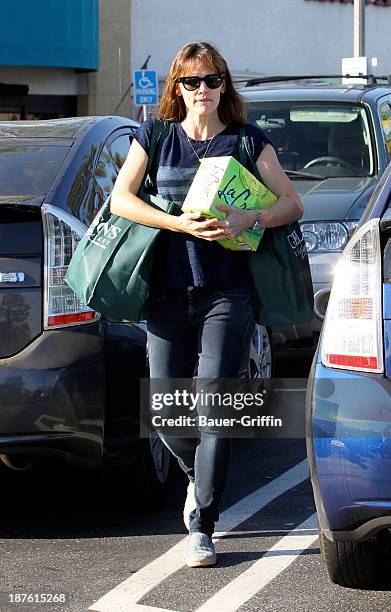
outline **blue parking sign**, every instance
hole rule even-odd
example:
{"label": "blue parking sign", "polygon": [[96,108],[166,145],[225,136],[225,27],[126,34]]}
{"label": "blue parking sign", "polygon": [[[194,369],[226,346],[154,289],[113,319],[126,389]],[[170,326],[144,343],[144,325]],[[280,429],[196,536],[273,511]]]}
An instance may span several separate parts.
{"label": "blue parking sign", "polygon": [[136,106],[149,105],[157,104],[158,100],[158,93],[157,72],[154,70],[138,70],[134,72],[134,101]]}

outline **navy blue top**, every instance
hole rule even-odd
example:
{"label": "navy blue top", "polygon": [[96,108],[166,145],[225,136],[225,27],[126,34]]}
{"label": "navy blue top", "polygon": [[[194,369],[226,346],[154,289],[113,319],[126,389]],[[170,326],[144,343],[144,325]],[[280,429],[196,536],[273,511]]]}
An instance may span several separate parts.
{"label": "navy blue top", "polygon": [[[151,281],[151,290],[192,286],[200,287],[227,288],[250,285],[251,281],[248,269],[248,253],[228,250],[215,241],[206,241],[188,234],[162,230],[156,244]],[[157,188],[158,194],[181,205],[184,200],[196,172],[199,166],[199,162],[187,139],[186,133],[180,123],[175,123],[163,144],[157,176]],[[207,152],[207,157],[222,156],[233,156],[239,158],[239,125],[230,125],[213,138]],[[271,143],[260,128],[250,124],[245,125],[251,155],[256,160],[266,144]],[[152,130],[152,119],[147,119],[138,129],[135,138],[148,154]],[[202,158],[210,141],[190,140],[200,159]]]}

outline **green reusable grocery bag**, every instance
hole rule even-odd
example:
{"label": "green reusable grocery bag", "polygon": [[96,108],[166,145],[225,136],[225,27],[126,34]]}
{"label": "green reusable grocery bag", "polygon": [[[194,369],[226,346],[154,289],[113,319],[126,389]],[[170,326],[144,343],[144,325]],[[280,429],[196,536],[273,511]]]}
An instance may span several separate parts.
{"label": "green reusable grocery bag", "polygon": [[[263,325],[282,325],[303,324],[313,319],[313,288],[310,267],[305,243],[298,221],[281,226],[266,229],[259,244],[257,251],[248,253],[249,267],[254,283],[258,300],[257,321]],[[263,182],[255,162],[250,154],[247,138],[243,128],[239,142],[239,161],[253,173],[256,178]]]}
{"label": "green reusable grocery bag", "polygon": [[[138,322],[144,318],[144,307],[147,299],[153,252],[153,246],[161,230],[134,222],[110,213],[110,196],[99,211],[85,234],[80,241],[71,260],[65,279],[67,283],[83,302],[95,311],[113,318]],[[170,213],[177,207],[175,203],[149,192],[156,192],[155,183],[162,144],[173,124],[155,119],[152,132],[146,173],[138,196],[152,206]]]}

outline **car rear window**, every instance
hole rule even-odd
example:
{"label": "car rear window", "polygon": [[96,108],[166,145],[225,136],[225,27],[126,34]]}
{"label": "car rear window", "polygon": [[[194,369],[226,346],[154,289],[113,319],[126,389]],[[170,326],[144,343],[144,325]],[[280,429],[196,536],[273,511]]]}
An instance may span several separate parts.
{"label": "car rear window", "polygon": [[350,105],[303,103],[247,101],[248,120],[262,129],[273,143],[283,169],[312,173],[326,177],[371,176],[374,172],[374,156],[367,116],[363,107],[356,105]]}
{"label": "car rear window", "polygon": [[69,146],[60,146],[36,144],[32,145],[14,143],[9,144],[0,144],[0,196],[8,196],[29,195],[34,196],[47,194],[69,150]]}

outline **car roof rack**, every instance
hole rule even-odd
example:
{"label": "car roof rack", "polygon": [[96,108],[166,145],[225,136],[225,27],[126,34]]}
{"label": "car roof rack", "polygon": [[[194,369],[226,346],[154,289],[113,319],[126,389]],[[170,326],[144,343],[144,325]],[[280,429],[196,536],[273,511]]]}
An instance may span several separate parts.
{"label": "car roof rack", "polygon": [[371,74],[367,75],[363,75],[361,74],[357,75],[345,74],[346,75],[337,74],[333,75],[297,75],[271,76],[251,78],[251,79],[236,80],[235,83],[239,84],[244,84],[245,87],[249,87],[253,85],[265,84],[269,83],[306,80],[318,80],[350,78],[359,78],[367,80],[367,85],[369,86],[385,84],[378,81],[386,81],[387,85],[391,86],[391,75],[383,76],[379,76]]}

